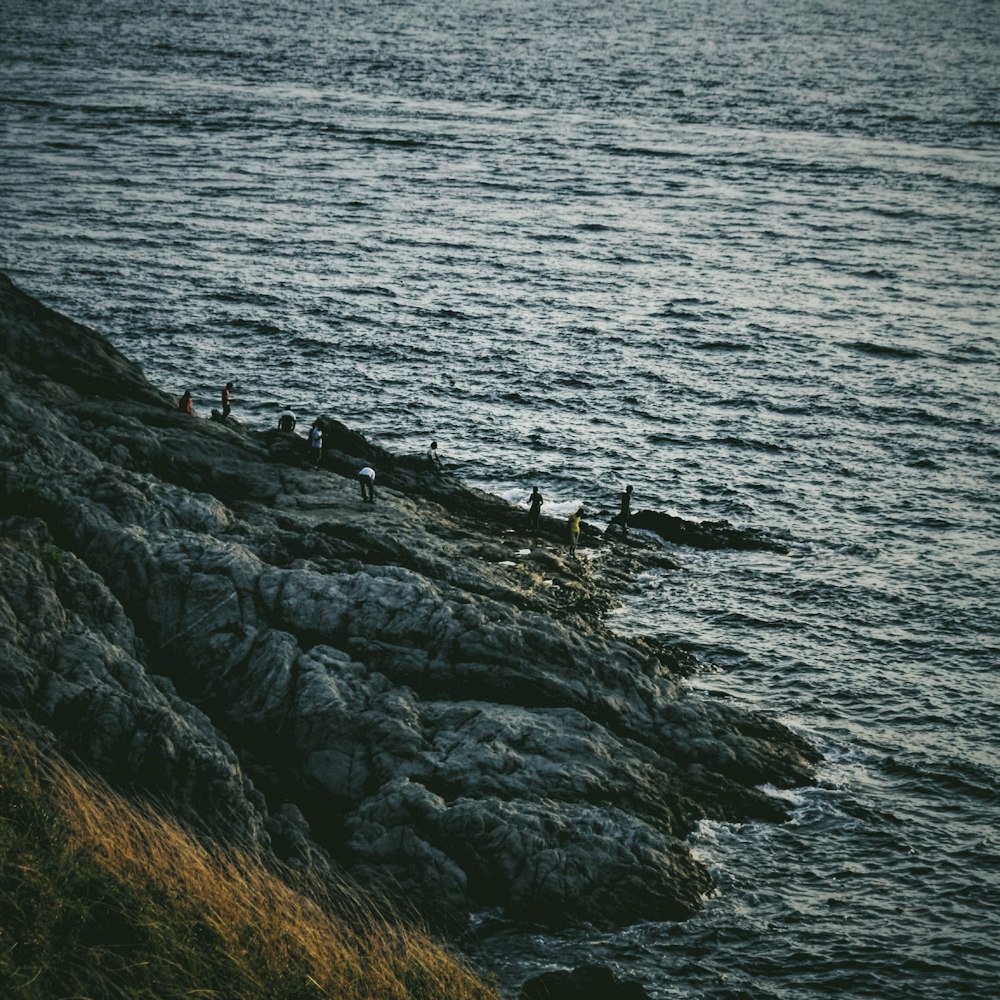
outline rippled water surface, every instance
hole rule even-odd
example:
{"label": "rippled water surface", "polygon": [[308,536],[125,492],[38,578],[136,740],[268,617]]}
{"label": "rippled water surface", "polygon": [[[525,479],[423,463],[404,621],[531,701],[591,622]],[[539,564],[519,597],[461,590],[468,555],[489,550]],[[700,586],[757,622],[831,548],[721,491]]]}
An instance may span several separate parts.
{"label": "rippled water surface", "polygon": [[650,575],[614,616],[620,632],[658,634],[698,652],[706,667],[693,683],[713,697],[736,698],[803,731],[826,755],[818,787],[787,793],[795,819],[785,826],[704,826],[692,840],[719,887],[701,915],[683,925],[644,924],[610,934],[493,932],[480,945],[509,988],[535,970],[597,959],[641,980],[656,998],[981,997],[1000,995],[998,596],[1000,138],[1000,6],[990,0],[716,1],[349,3],[177,0],[167,3],[0,0],[0,266],[35,296],[106,333],[167,390],[190,389],[206,415],[226,379],[236,381],[239,419],[269,426],[286,403],[304,418],[331,412],[394,450],[420,450],[434,436],[462,477],[521,502],[537,483],[555,511],[583,501],[597,523],[626,480],[636,487],[635,505],[760,528],[787,538],[791,554],[677,551],[683,570]]}

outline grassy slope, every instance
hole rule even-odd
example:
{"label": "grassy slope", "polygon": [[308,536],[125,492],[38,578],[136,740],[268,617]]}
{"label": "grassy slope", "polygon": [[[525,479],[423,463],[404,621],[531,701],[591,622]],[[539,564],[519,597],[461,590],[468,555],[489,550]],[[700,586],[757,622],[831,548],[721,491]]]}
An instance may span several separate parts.
{"label": "grassy slope", "polygon": [[148,804],[134,803],[40,747],[15,726],[0,724],[0,995],[25,1000],[46,1000],[59,996],[114,998],[285,998],[495,1000],[496,994],[450,953],[419,930],[404,928],[383,916],[347,887],[333,900],[247,853],[208,845]]}

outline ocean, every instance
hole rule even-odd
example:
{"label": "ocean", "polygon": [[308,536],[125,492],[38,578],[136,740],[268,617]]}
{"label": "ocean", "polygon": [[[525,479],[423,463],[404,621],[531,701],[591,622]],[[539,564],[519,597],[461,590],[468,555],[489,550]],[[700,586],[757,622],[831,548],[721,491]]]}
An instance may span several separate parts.
{"label": "ocean", "polygon": [[432,438],[460,478],[522,504],[537,484],[551,514],[583,505],[592,524],[605,523],[625,482],[635,486],[633,506],[759,529],[785,541],[789,553],[670,549],[682,568],[646,573],[611,616],[621,635],[651,634],[691,650],[703,665],[690,686],[779,719],[823,752],[817,786],[778,792],[793,813],[787,825],[703,823],[690,840],[717,882],[701,913],[686,923],[555,933],[484,919],[472,953],[498,975],[508,998],[535,972],[598,961],[640,981],[656,999],[1000,997],[1000,684],[1000,501],[1000,5],[993,0],[610,0],[387,2],[219,0],[0,0],[0,268],[45,303],[105,333],[164,390],[194,393],[196,412],[207,415],[227,379],[236,383],[234,417],[253,427],[272,427],[286,404],[304,421],[329,413],[394,451],[424,451]]}

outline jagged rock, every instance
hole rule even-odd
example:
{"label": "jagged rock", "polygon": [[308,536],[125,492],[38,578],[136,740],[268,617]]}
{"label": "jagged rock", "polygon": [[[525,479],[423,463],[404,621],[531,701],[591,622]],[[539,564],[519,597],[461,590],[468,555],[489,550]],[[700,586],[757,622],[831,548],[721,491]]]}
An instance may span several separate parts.
{"label": "jagged rock", "polygon": [[[323,417],[326,448],[320,472],[308,467],[302,437],[184,415],[95,333],[43,308],[0,276],[0,709],[25,713],[117,784],[150,791],[191,822],[255,844],[322,875],[333,856],[355,876],[439,919],[459,922],[474,908],[497,907],[530,920],[610,922],[685,916],[698,906],[709,879],[683,843],[698,819],[781,818],[783,808],[756,786],[807,783],[815,756],[806,744],[766,719],[685,692],[680,679],[693,668],[689,656],[658,643],[617,639],[602,626],[601,613],[646,561],[663,557],[650,546],[614,546],[599,565],[566,559],[560,524],[529,545],[523,511],[376,446],[337,422]],[[379,468],[378,516],[361,503],[355,475],[361,461]]]}
{"label": "jagged rock", "polygon": [[[671,543],[705,549],[764,550],[785,553],[789,551],[788,546],[782,541],[769,535],[760,529],[735,526],[724,520],[696,522],[654,510],[640,510],[631,515],[629,522],[631,528],[654,532]],[[617,526],[621,521],[617,514],[611,523]]]}
{"label": "jagged rock", "polygon": [[648,1000],[649,995],[639,982],[631,980],[621,980],[607,967],[596,965],[579,966],[573,970],[560,970],[542,974],[529,980],[522,986],[521,1000]]}

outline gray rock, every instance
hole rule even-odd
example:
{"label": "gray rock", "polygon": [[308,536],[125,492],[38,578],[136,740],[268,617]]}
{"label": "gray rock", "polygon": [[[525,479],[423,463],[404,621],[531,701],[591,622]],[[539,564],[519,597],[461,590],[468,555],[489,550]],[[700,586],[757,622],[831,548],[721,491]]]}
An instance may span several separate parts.
{"label": "gray rock", "polygon": [[[326,417],[323,469],[305,469],[302,438],[184,415],[98,335],[42,307],[0,277],[0,710],[30,718],[118,785],[151,793],[191,822],[269,851],[332,880],[334,860],[357,879],[442,921],[460,923],[474,908],[501,907],[512,917],[551,922],[682,918],[696,909],[710,882],[683,842],[699,819],[782,818],[781,807],[756,786],[808,783],[815,753],[773,721],[689,694],[682,683],[691,659],[663,645],[614,637],[601,614],[657,550],[640,542],[613,548],[599,564],[566,560],[556,524],[525,558],[524,513],[409,458],[392,455]],[[360,504],[354,473],[361,459],[379,468],[378,518]]]}
{"label": "gray rock", "polygon": [[529,980],[522,987],[521,1000],[649,1000],[649,993],[636,981],[619,979],[609,968],[595,965],[585,965],[572,970],[559,970],[542,974]]}

